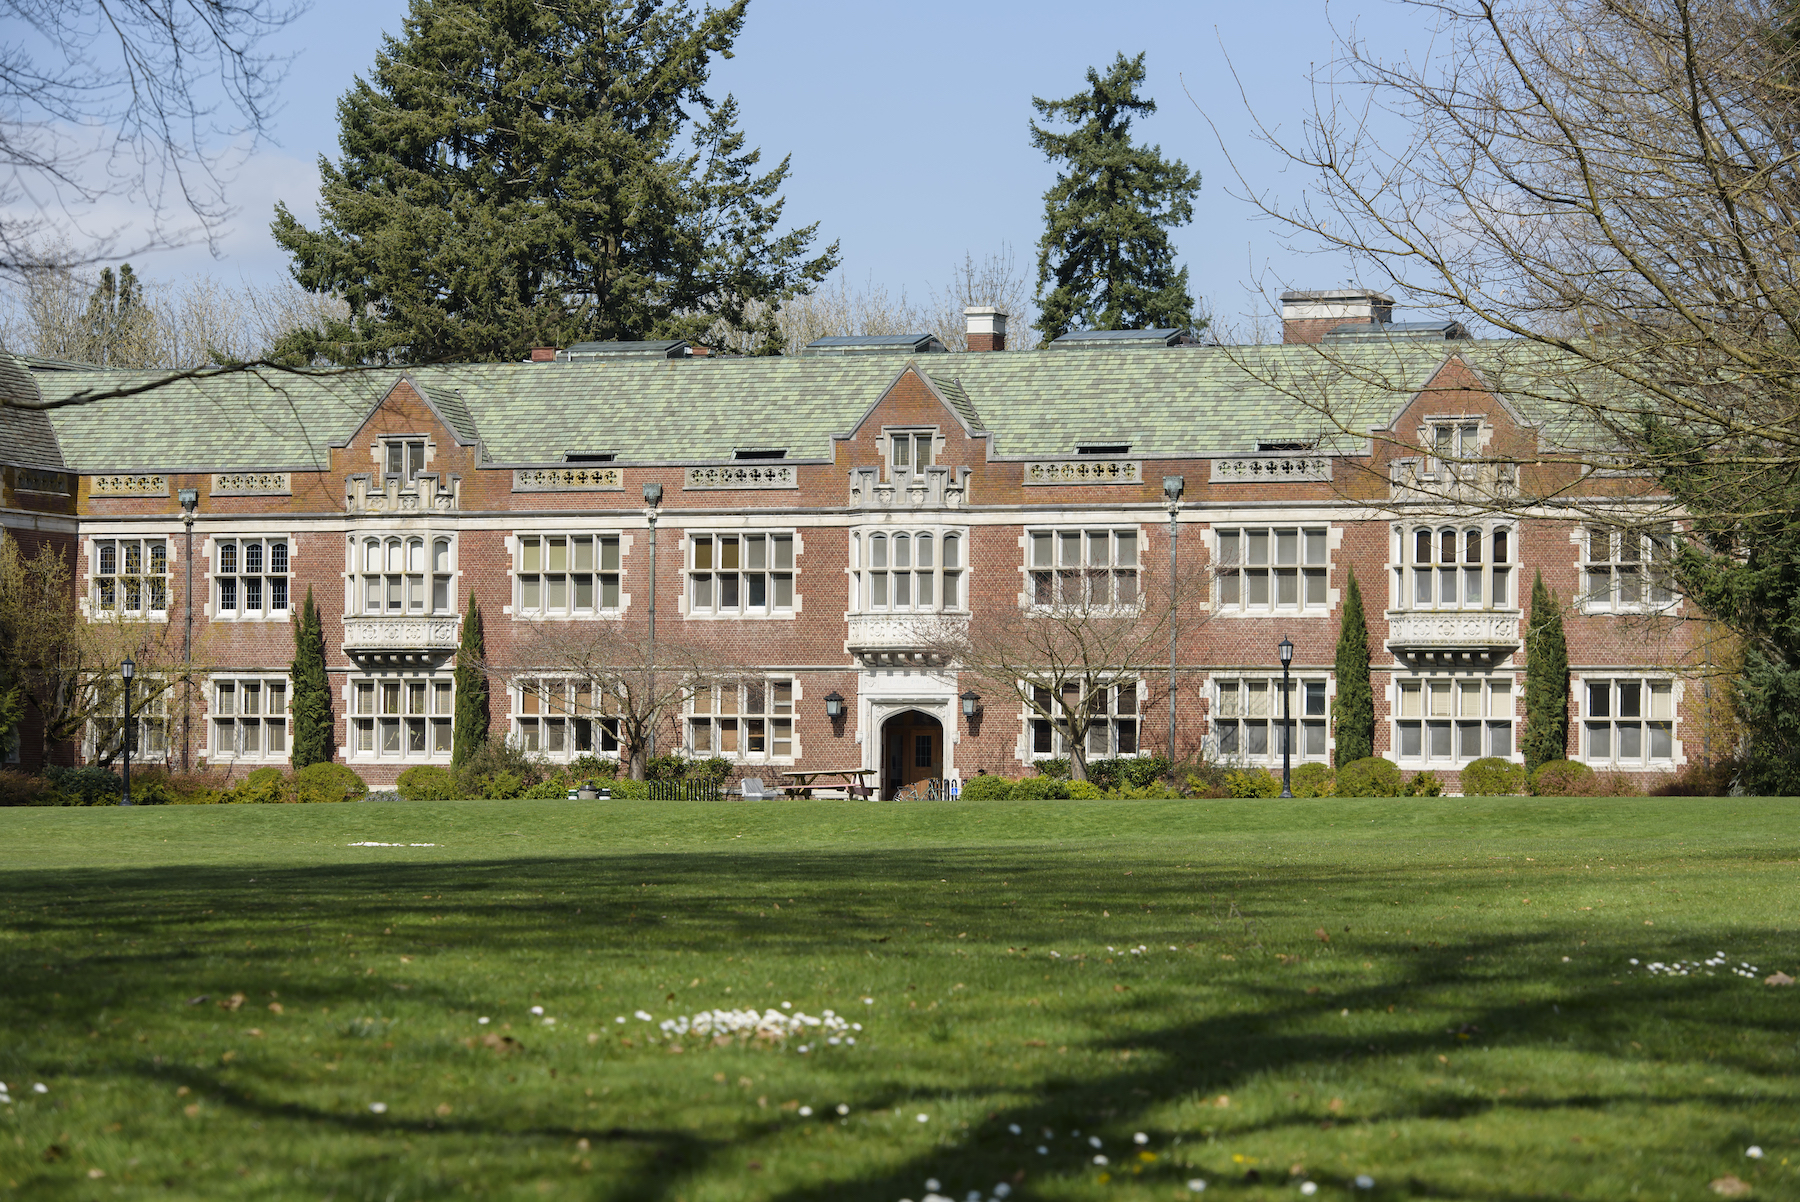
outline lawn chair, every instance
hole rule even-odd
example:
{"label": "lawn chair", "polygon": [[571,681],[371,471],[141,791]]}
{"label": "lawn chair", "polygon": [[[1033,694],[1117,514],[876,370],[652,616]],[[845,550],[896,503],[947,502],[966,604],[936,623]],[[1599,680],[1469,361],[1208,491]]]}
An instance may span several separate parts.
{"label": "lawn chair", "polygon": [[745,778],[741,783],[739,791],[741,798],[745,800],[763,800],[767,795],[764,790],[764,781],[760,778]]}

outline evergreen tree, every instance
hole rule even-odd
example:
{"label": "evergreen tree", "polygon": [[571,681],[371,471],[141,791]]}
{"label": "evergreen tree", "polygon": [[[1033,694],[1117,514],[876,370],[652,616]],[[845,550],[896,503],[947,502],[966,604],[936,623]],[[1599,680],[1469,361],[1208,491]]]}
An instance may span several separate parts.
{"label": "evergreen tree", "polygon": [[1339,767],[1373,755],[1374,707],[1370,674],[1370,659],[1367,627],[1360,587],[1353,569],[1348,574],[1335,661],[1337,689],[1333,707],[1336,729],[1335,764]]}
{"label": "evergreen tree", "polygon": [[1534,579],[1526,642],[1526,728],[1521,743],[1527,774],[1535,771],[1542,763],[1566,758],[1569,678],[1567,649],[1562,610],[1557,596],[1543,584],[1540,572]]}
{"label": "evergreen tree", "polygon": [[477,600],[471,595],[467,614],[464,619],[454,675],[455,701],[452,758],[452,768],[460,768],[487,739],[490,721],[487,680],[484,667],[485,651],[483,621]]}
{"label": "evergreen tree", "polygon": [[155,354],[155,316],[144,302],[141,285],[130,264],[122,264],[116,280],[111,268],[104,268],[86,306],[76,340],[76,357],[82,361],[106,367],[135,368],[149,366]]}
{"label": "evergreen tree", "polygon": [[1176,268],[1167,230],[1188,224],[1201,177],[1179,161],[1164,160],[1159,146],[1141,147],[1129,139],[1133,115],[1155,113],[1155,102],[1136,93],[1145,76],[1143,53],[1130,60],[1121,53],[1103,78],[1094,67],[1087,71],[1088,90],[1064,100],[1032,99],[1039,117],[1075,126],[1069,132],[1056,132],[1031,123],[1031,144],[1060,166],[1056,182],[1045,194],[1045,231],[1039,243],[1038,276],[1040,315],[1036,325],[1045,343],[1073,329],[1122,329],[1194,326],[1186,267]]}
{"label": "evergreen tree", "polygon": [[291,665],[293,732],[291,760],[295,770],[317,763],[330,762],[334,759],[334,726],[329,683],[326,671],[324,642],[321,618],[310,585],[296,628],[294,660]]}
{"label": "evergreen tree", "polygon": [[339,103],[341,158],[322,162],[321,229],[307,230],[281,205],[272,228],[303,288],[345,298],[352,316],[287,338],[278,349],[284,357],[352,362],[514,361],[531,348],[587,340],[683,337],[722,347],[733,335],[769,351],[775,347],[772,309],[826,277],[837,265],[836,244],[809,258],[817,224],[779,235],[788,159],[759,174],[760,151],[746,149],[731,96],[715,102],[703,92],[713,55],[729,56],[748,0],[696,13],[680,0],[575,0],[552,6],[517,0],[413,0],[401,38],[388,38],[368,79],[360,79]]}

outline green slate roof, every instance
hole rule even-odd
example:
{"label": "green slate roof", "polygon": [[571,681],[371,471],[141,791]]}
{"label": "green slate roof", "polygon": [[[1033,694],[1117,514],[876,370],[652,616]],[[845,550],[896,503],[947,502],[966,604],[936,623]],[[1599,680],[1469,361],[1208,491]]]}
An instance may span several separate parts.
{"label": "green slate roof", "polygon": [[561,463],[566,452],[616,451],[621,462],[728,461],[737,447],[786,448],[788,459],[831,459],[834,435],[847,435],[909,362],[917,367],[972,429],[990,433],[992,454],[1002,458],[1064,457],[1079,444],[1126,443],[1135,458],[1254,452],[1257,442],[1320,438],[1348,449],[1352,439],[1331,437],[1323,404],[1355,431],[1383,425],[1451,354],[1490,359],[1495,344],[1397,339],[1373,345],[1132,348],[916,356],[646,359],[369,369],[343,373],[217,372],[157,384],[157,373],[94,370],[33,373],[46,399],[142,387],[143,391],[50,410],[63,458],[76,471],[301,470],[326,467],[329,447],[350,437],[382,395],[402,378],[413,378],[464,442],[480,440],[489,463]]}

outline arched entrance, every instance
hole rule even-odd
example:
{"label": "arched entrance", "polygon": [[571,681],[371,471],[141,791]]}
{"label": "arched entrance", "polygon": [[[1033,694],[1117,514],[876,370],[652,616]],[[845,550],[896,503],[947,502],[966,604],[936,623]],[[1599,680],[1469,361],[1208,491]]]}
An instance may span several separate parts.
{"label": "arched entrance", "polygon": [[888,718],[882,727],[881,798],[892,799],[899,790],[918,782],[943,776],[944,756],[944,734],[941,722],[936,718],[917,710],[908,709]]}

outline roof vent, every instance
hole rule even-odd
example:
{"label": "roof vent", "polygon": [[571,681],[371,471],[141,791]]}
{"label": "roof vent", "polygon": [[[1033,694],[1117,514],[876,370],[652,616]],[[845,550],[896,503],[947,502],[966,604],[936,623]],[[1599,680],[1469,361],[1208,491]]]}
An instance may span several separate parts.
{"label": "roof vent", "polygon": [[1389,322],[1373,324],[1357,322],[1335,326],[1324,335],[1324,341],[1364,341],[1387,338],[1415,339],[1428,341],[1451,340],[1467,340],[1469,336],[1465,328],[1453,319],[1434,321]]}
{"label": "roof vent", "polygon": [[556,360],[563,362],[576,362],[623,358],[643,358],[686,359],[689,354],[689,344],[684,340],[673,340],[580,342],[556,353]]}
{"label": "roof vent", "polygon": [[1052,349],[1079,349],[1121,347],[1170,347],[1180,345],[1187,341],[1187,331],[1173,328],[1155,328],[1142,330],[1088,330],[1072,331],[1053,340],[1050,345]]}
{"label": "roof vent", "polygon": [[1083,444],[1075,447],[1076,455],[1093,455],[1120,456],[1128,454],[1130,450],[1130,444]]}
{"label": "roof vent", "polygon": [[1315,440],[1286,440],[1284,441],[1258,441],[1256,447],[1257,453],[1300,452],[1314,451],[1317,445]]}
{"label": "roof vent", "polygon": [[733,458],[738,461],[767,460],[777,460],[784,459],[787,452],[785,448],[774,449],[764,448],[741,448],[735,450]]}
{"label": "roof vent", "polygon": [[915,334],[831,336],[817,339],[807,345],[801,352],[806,355],[900,354],[947,353],[947,348],[932,333]]}
{"label": "roof vent", "polygon": [[564,456],[564,462],[572,464],[601,464],[615,462],[616,454],[612,452],[566,452]]}

